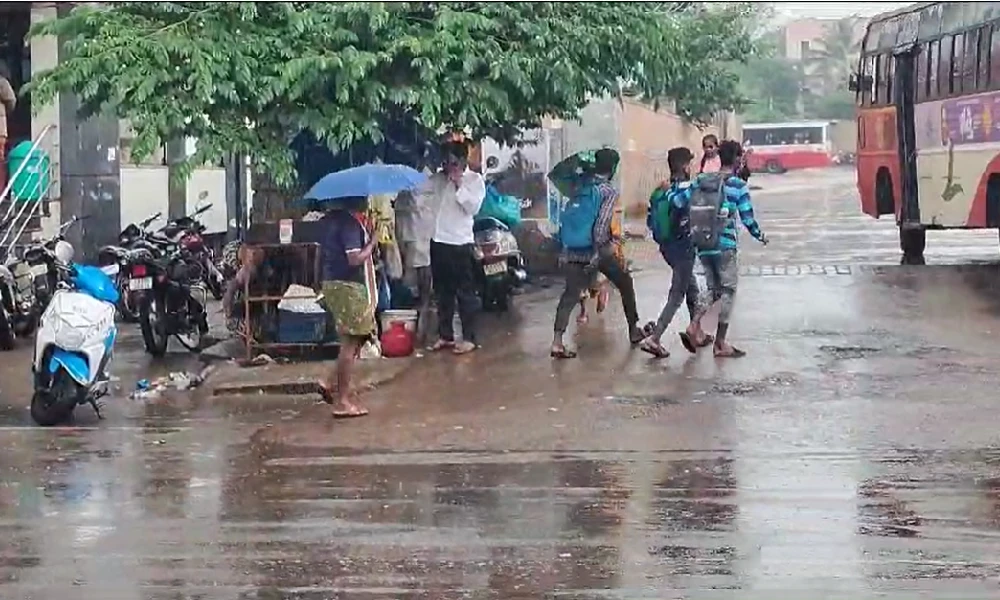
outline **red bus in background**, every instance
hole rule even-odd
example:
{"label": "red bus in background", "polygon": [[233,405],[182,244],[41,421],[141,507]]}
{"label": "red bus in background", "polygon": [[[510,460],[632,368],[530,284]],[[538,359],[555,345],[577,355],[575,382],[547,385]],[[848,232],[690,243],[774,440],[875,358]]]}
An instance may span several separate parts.
{"label": "red bus in background", "polygon": [[753,172],[782,173],[789,170],[806,168],[827,167],[833,165],[833,154],[828,121],[804,121],[800,122],[743,124],[743,145],[752,151],[747,155],[747,164]]}

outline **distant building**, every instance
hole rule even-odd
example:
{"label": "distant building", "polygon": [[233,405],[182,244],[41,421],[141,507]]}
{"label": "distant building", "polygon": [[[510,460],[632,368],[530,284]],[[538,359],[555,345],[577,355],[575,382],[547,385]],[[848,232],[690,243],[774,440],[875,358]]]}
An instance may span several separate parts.
{"label": "distant building", "polygon": [[[806,62],[817,51],[821,51],[824,47],[824,40],[841,19],[817,18],[804,18],[790,21],[780,29],[781,50],[785,58],[799,62]],[[855,42],[860,42],[864,34],[868,19],[857,17],[846,17],[852,21]],[[805,83],[806,88],[814,92],[819,92],[824,82],[814,77],[808,77]],[[810,69],[805,69],[808,76]]]}

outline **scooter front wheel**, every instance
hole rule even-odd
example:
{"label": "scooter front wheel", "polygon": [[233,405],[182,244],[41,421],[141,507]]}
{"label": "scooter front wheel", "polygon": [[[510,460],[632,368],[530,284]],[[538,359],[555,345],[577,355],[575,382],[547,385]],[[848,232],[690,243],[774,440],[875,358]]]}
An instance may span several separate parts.
{"label": "scooter front wheel", "polygon": [[31,415],[36,424],[45,427],[55,426],[66,421],[84,396],[84,391],[74,379],[63,369],[59,369],[54,375],[49,389],[36,389],[33,395],[30,408]]}

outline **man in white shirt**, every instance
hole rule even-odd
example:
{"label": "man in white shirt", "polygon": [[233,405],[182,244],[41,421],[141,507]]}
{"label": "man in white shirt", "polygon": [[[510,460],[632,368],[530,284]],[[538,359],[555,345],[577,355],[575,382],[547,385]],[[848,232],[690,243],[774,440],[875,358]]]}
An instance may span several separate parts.
{"label": "man in white shirt", "polygon": [[[450,349],[456,354],[464,354],[476,350],[475,320],[478,309],[475,270],[477,263],[474,252],[473,221],[481,206],[485,196],[485,184],[481,175],[468,169],[468,146],[462,142],[449,142],[442,148],[443,165],[441,170],[430,178],[427,198],[435,216],[433,233],[430,245],[431,270],[434,290],[437,299],[439,339],[432,347],[433,351]],[[453,326],[456,303],[461,322],[463,338],[461,342],[455,341]]]}

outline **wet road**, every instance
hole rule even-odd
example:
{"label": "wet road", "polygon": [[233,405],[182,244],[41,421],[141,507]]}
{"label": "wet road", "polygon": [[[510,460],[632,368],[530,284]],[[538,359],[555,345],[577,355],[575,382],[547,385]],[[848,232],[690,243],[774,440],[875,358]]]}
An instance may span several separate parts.
{"label": "wet road", "polygon": [[[840,174],[826,174],[829,192],[805,197],[793,189],[759,196],[758,214],[773,243],[763,250],[746,241],[733,336],[751,355],[740,363],[686,356],[673,334],[667,338],[675,355],[658,363],[628,349],[618,306],[580,331],[581,360],[552,364],[547,355],[556,287],[522,298],[514,314],[487,318],[486,348],[472,357],[426,357],[400,379],[366,396],[374,414],[362,421],[332,423],[310,399],[175,397],[144,403],[114,400],[105,423],[81,417],[77,428],[42,430],[26,426],[26,400],[10,396],[14,359],[1,366],[3,398],[0,467],[0,598],[262,599],[502,598],[506,599],[763,598],[1000,598],[1000,427],[996,392],[1000,378],[1000,297],[996,232],[954,232],[930,237],[927,267],[900,267],[888,225],[855,218],[853,193]],[[652,317],[666,292],[667,273],[638,241],[633,247],[642,314]],[[137,359],[126,359],[122,379],[142,368]]]}

